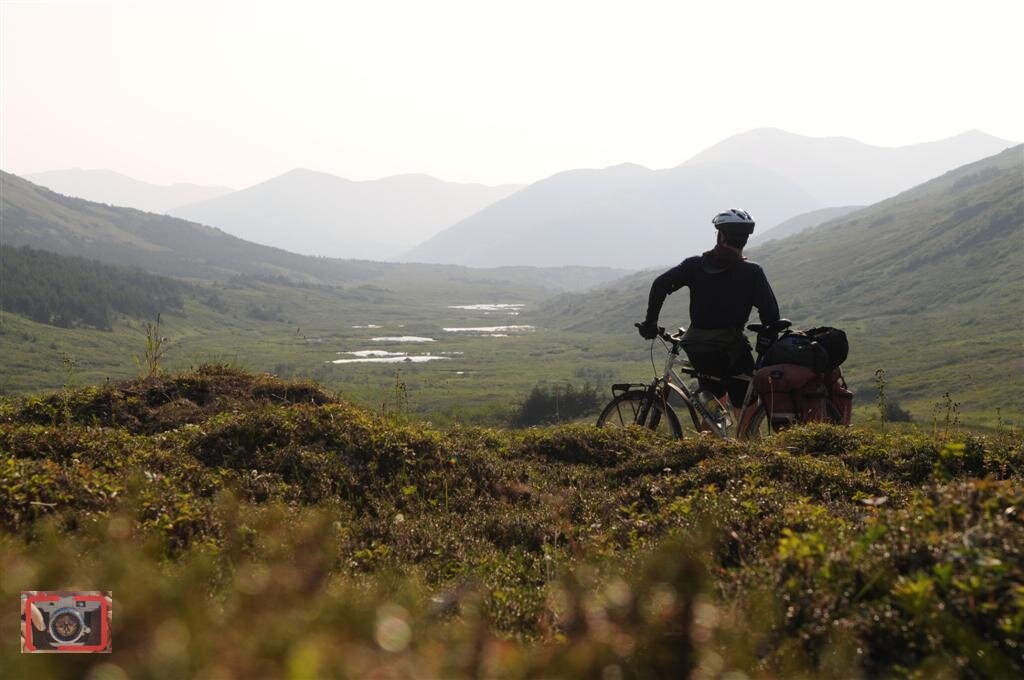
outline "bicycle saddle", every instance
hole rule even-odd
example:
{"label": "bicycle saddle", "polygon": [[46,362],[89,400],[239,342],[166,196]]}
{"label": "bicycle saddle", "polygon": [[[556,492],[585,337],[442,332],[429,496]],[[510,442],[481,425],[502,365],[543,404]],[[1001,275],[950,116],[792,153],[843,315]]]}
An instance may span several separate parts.
{"label": "bicycle saddle", "polygon": [[747,330],[759,334],[774,335],[792,326],[792,322],[787,319],[779,319],[779,320],[766,324],[752,324],[747,326]]}

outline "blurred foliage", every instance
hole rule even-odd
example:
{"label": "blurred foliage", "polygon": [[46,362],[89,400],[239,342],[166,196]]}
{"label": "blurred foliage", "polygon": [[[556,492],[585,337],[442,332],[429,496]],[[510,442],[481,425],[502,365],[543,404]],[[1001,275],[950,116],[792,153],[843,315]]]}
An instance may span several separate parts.
{"label": "blurred foliage", "polygon": [[[1024,449],[1019,431],[995,434],[886,432],[819,426],[795,429],[759,442],[663,441],[643,432],[575,426],[509,431],[462,427],[443,431],[368,413],[308,383],[251,375],[223,365],[11,401],[0,406],[0,599],[22,590],[61,587],[114,591],[113,656],[19,656],[12,645],[0,646],[2,677],[178,678],[183,677],[693,677],[1019,677],[1024,671],[1024,488],[1020,483]],[[0,639],[14,640],[16,617],[0,617]]]}

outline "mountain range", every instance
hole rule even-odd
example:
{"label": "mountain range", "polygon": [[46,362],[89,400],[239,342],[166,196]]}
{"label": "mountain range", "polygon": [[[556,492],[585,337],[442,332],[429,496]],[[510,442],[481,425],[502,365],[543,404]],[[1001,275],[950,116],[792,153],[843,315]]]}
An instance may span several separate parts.
{"label": "mountain range", "polygon": [[897,147],[884,147],[867,144],[847,137],[809,137],[773,128],[760,128],[730,137],[699,153],[687,161],[687,165],[707,163],[740,162],[754,163],[772,169],[810,193],[824,206],[863,205],[877,202],[964,164],[990,156],[1010,146],[1011,142],[974,130],[941,140]]}
{"label": "mountain range", "polygon": [[614,263],[618,267],[633,268],[669,261],[673,253],[690,251],[711,240],[710,218],[723,206],[743,205],[770,224],[821,206],[817,200],[784,177],[764,167],[743,163],[706,164],[655,171],[630,163],[600,170],[578,170],[562,173],[536,183],[458,223],[407,253],[403,259],[410,261],[451,262],[476,266],[495,266],[526,262],[537,265]]}
{"label": "mountain range", "polygon": [[308,255],[381,260],[393,257],[450,225],[519,189],[518,185],[487,186],[443,181],[423,174],[407,174],[370,181],[352,181],[326,173],[303,169],[296,169],[257,185],[226,195],[175,208],[170,214],[193,221],[218,227],[238,237]]}
{"label": "mountain range", "polygon": [[270,276],[304,283],[331,284],[389,280],[398,278],[451,282],[462,280],[506,280],[554,290],[576,289],[609,280],[625,273],[622,269],[568,267],[541,272],[529,266],[480,271],[457,266],[429,264],[404,265],[303,255],[241,239],[219,229],[177,218],[65,196],[0,170],[0,207],[3,217],[5,246],[27,246],[60,254],[86,257],[110,264],[136,267],[150,273],[187,279],[221,281],[240,275]]}
{"label": "mountain range", "polygon": [[787,219],[815,209],[876,202],[955,167],[989,156],[1010,146],[1010,142],[975,131],[931,143],[892,148],[875,147],[847,138],[812,138],[773,129],[758,129],[724,140],[673,169],[651,170],[635,165],[621,165],[599,170],[579,170],[561,173],[534,184],[460,222],[406,253],[403,259],[413,261],[450,262],[480,266],[504,264],[596,264],[638,267],[666,264],[711,244],[710,218],[728,206],[748,209],[758,222],[758,231],[768,230]]}
{"label": "mountain range", "polygon": [[[424,175],[403,175],[359,182],[300,168],[240,191],[192,185],[155,186],[108,171],[71,170],[37,174],[32,177],[60,193],[172,215],[220,229],[225,235],[302,254],[341,258],[456,264],[475,267],[576,265],[634,269],[673,262],[685,254],[705,249],[711,242],[710,216],[726,207],[742,207],[752,212],[759,223],[751,244],[768,242],[841,216],[852,206],[874,203],[954,167],[983,158],[1010,146],[1008,142],[974,130],[941,141],[891,148],[874,146],[843,137],[812,138],[767,127],[729,137],[674,168],[653,170],[634,164],[563,172],[524,187],[513,185],[491,186],[447,182]],[[208,252],[197,252],[191,264],[209,261]],[[153,218],[131,218],[154,224]]]}
{"label": "mountain range", "polygon": [[232,188],[182,183],[159,185],[142,181],[111,170],[71,168],[73,169],[49,171],[23,175],[25,179],[64,195],[82,198],[95,202],[128,207],[155,213],[166,213],[171,209],[182,205],[213,198],[232,192]]}

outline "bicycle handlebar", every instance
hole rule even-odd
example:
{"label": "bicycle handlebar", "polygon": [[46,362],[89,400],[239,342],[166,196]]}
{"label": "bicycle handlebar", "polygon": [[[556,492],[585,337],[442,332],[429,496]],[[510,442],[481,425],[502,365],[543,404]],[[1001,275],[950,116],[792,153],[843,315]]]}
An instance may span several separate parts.
{"label": "bicycle handlebar", "polygon": [[[670,342],[677,342],[677,339],[667,332],[664,327],[658,326],[657,329],[658,333],[656,337],[659,337],[663,340]],[[644,325],[638,322],[633,325],[639,329]]]}

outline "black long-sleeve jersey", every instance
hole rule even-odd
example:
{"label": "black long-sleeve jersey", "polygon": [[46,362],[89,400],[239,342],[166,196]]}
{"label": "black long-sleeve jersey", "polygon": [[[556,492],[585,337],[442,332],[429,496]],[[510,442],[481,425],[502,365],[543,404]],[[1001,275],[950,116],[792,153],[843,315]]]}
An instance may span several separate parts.
{"label": "black long-sleeve jersey", "polygon": [[688,258],[656,278],[651,287],[646,318],[647,323],[656,324],[666,296],[686,285],[690,290],[690,322],[693,327],[704,329],[737,328],[742,330],[748,321],[753,307],[757,307],[761,323],[769,323],[780,319],[779,308],[774,294],[763,270],[758,264],[743,260],[723,271],[711,273],[703,268],[701,255]]}

